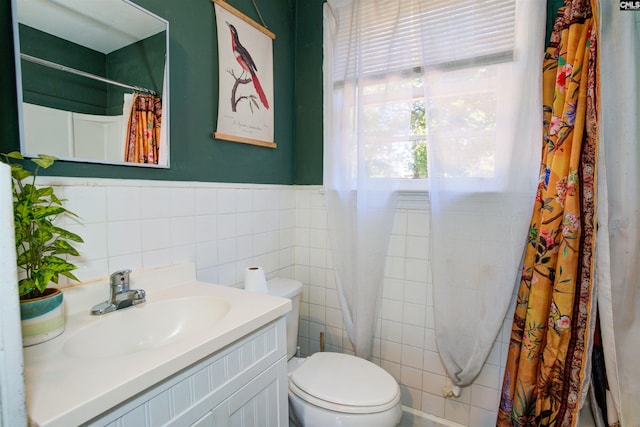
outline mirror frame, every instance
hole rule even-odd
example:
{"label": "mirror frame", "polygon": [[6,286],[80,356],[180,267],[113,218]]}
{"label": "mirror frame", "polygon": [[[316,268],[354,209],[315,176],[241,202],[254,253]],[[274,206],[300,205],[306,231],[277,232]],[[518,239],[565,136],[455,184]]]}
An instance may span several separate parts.
{"label": "mirror frame", "polygon": [[[159,169],[170,169],[171,142],[170,133],[170,60],[169,43],[170,39],[169,26],[169,21],[161,17],[139,5],[132,0],[113,0],[120,1],[130,6],[135,8],[161,22],[165,25],[165,54],[164,75],[162,99],[164,113],[162,119],[161,129],[166,133],[167,149],[166,157],[167,161],[165,165],[139,163],[120,161],[99,160],[71,157],[58,157],[61,161],[122,166],[128,166]],[[11,0],[11,9],[12,27],[14,51],[14,61],[16,82],[18,122],[20,145],[20,152],[26,157],[35,157],[38,153],[28,153],[26,147],[24,121],[22,73],[19,28],[17,5],[17,0]]]}

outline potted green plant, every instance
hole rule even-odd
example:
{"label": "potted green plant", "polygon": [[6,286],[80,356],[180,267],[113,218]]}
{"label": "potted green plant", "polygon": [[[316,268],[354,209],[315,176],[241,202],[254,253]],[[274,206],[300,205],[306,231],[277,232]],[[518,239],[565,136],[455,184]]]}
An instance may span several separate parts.
{"label": "potted green plant", "polygon": [[51,186],[40,187],[36,186],[36,180],[39,170],[49,168],[57,159],[51,156],[41,154],[29,160],[36,165],[32,173],[14,160],[25,160],[18,151],[6,154],[0,152],[1,160],[11,166],[13,200],[14,228],[19,281],[18,286],[21,309],[23,342],[24,346],[32,345],[49,340],[61,334],[64,330],[63,292],[54,287],[48,287],[52,283],[57,284],[60,275],[78,281],[75,275],[70,272],[78,268],[67,260],[66,256],[79,256],[78,252],[70,242],[83,242],[81,237],[59,226],[55,221],[62,214],[77,216],[65,208]]}

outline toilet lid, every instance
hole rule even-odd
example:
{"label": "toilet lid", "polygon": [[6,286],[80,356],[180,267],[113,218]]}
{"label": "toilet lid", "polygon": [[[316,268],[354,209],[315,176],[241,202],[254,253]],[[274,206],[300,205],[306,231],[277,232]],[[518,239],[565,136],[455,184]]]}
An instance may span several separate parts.
{"label": "toilet lid", "polygon": [[308,396],[299,396],[307,401],[309,396],[313,398],[311,403],[318,404],[318,400],[334,405],[339,405],[347,407],[382,407],[375,410],[386,410],[398,403],[400,392],[398,384],[392,376],[380,367],[364,359],[345,354],[328,352],[318,352],[307,358],[303,364],[292,372],[290,379],[292,392],[301,391]]}

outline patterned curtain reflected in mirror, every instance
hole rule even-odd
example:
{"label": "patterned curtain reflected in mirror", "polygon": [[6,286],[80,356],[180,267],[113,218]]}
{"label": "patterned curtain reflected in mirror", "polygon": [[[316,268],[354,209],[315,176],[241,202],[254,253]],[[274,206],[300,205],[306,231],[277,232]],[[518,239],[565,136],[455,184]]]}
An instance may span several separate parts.
{"label": "patterned curtain reflected in mirror", "polygon": [[161,131],[162,111],[162,102],[160,98],[152,95],[140,94],[133,94],[133,101],[127,128],[124,157],[124,161],[137,163],[158,164]]}

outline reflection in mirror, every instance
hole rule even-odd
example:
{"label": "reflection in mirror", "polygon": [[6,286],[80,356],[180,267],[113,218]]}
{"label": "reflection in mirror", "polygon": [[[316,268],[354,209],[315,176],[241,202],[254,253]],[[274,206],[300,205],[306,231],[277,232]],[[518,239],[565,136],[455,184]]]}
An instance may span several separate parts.
{"label": "reflection in mirror", "polygon": [[14,0],[14,34],[19,101],[21,105],[21,150],[24,155],[48,154],[66,160],[159,167],[169,167],[168,126],[168,23],[128,0]]}

